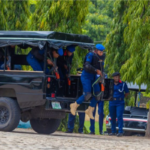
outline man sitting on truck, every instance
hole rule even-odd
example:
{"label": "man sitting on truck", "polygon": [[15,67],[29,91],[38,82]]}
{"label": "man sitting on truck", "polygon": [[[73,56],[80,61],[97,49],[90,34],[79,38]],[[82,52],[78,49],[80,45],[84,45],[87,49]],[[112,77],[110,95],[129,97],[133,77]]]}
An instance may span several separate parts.
{"label": "man sitting on truck", "polygon": [[67,46],[66,50],[64,52],[63,56],[59,57],[57,60],[57,64],[60,75],[61,80],[65,80],[65,78],[69,76],[71,67],[72,61],[74,54],[73,52],[75,51],[75,47],[73,46]]}
{"label": "man sitting on truck", "polygon": [[[32,67],[34,71],[43,71],[44,69],[44,54],[45,50],[43,49],[41,49],[41,50],[35,47],[36,48],[32,48],[32,49],[27,56],[27,61],[31,67]],[[63,55],[63,49],[61,48],[57,50],[55,49],[53,49],[49,52],[52,53],[52,58],[48,58],[47,60],[47,64],[53,67],[55,65],[52,59],[54,58],[58,58],[58,57]],[[50,73],[48,68],[46,68],[46,74],[49,74]]]}
{"label": "man sitting on truck", "polygon": [[1,67],[4,63],[4,52],[1,48],[0,50],[0,70],[3,70],[3,68]]}

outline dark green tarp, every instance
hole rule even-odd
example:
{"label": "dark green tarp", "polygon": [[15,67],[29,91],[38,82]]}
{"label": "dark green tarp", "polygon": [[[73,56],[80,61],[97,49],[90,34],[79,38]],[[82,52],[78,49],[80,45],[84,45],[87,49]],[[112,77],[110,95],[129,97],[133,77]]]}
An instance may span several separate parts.
{"label": "dark green tarp", "polygon": [[76,45],[82,47],[80,48],[88,49],[92,49],[94,48],[94,44],[92,40],[92,39],[85,35],[69,34],[59,32],[49,31],[0,31],[0,47],[3,47],[13,45],[27,45],[31,46],[38,47],[41,49],[45,46],[46,42],[50,48],[51,47],[58,49],[58,48],[67,46],[72,45]]}

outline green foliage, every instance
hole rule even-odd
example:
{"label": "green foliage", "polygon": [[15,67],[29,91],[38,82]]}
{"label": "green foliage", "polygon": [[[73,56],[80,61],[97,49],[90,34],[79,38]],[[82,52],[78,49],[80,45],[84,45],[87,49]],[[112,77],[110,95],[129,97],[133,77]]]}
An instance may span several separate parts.
{"label": "green foliage", "polygon": [[134,91],[130,91],[130,96],[129,94],[128,98],[125,98],[125,105],[128,106],[135,106],[135,96],[136,92]]}
{"label": "green foliage", "polygon": [[37,4],[37,0],[28,0],[30,6],[30,4]]}
{"label": "green foliage", "polygon": [[106,101],[104,103],[104,110],[105,118],[109,113],[109,103],[110,102]]}
{"label": "green foliage", "polygon": [[122,79],[129,82],[134,82],[140,85],[143,83],[147,84],[148,88],[149,91],[150,89],[150,73],[149,69],[150,65],[150,58],[149,60],[150,55],[149,51],[150,47],[149,40],[149,32],[150,28],[149,23],[150,23],[149,19],[150,11],[150,2],[141,0],[136,1],[132,1],[128,0],[127,1],[121,0],[116,0],[115,4],[114,5],[114,17],[112,29],[108,36],[107,37],[105,42],[106,44],[107,54],[106,63],[109,67],[109,73],[112,73],[114,71],[120,71],[122,75]]}
{"label": "green foliage", "polygon": [[126,51],[128,45],[124,42],[123,33],[126,26],[123,21],[124,15],[125,11],[126,13],[127,5],[126,7],[127,1],[121,0],[116,0],[114,4],[114,10],[113,8],[114,14],[115,17],[114,17],[110,33],[108,34],[104,43],[106,48],[106,51],[107,55],[105,63],[108,67],[109,75],[116,71],[119,71],[124,63],[130,56]]}
{"label": "green foliage", "polygon": [[29,7],[28,2],[28,0],[22,1],[11,0],[11,1],[8,0],[7,6],[7,10],[10,10],[8,11],[7,12],[7,17],[6,15],[7,21],[7,30],[28,30],[28,19],[30,15]]}
{"label": "green foliage", "polygon": [[86,34],[94,40],[92,41],[103,41],[105,38],[110,29],[110,25],[112,20],[112,8],[114,1],[96,0],[91,0],[89,6],[89,14],[87,15],[85,23],[82,28],[83,28],[83,33]]}
{"label": "green foliage", "polygon": [[87,13],[88,13],[88,2],[87,0],[77,1],[71,0],[67,1],[57,0],[53,0],[49,1],[43,0],[44,1],[39,1],[36,6],[36,10],[34,14],[32,15],[31,20],[31,28],[32,30],[55,31],[59,31],[67,33],[77,33],[81,34],[81,26],[83,23]]}
{"label": "green foliage", "polygon": [[150,107],[150,102],[149,100],[146,104],[146,108],[149,109]]}
{"label": "green foliage", "polygon": [[7,23],[6,16],[5,18],[7,11],[7,7],[6,9],[7,1],[3,0],[0,0],[0,30],[6,30]]}
{"label": "green foliage", "polygon": [[77,49],[76,47],[76,50],[74,54],[73,61],[72,65],[71,74],[77,74],[77,70],[76,72],[77,68],[83,68],[83,64],[85,56],[88,52],[88,50],[84,50],[78,47]]}
{"label": "green foliage", "polygon": [[149,18],[150,12],[150,2],[148,1],[144,1],[141,0],[137,1],[128,1],[128,5],[130,6],[124,18],[124,22],[129,25],[125,28],[124,33],[124,38],[125,42],[129,45],[127,51],[130,55],[130,58],[125,62],[121,69],[121,71],[123,75],[123,79],[129,81],[134,81],[138,84],[140,85],[143,83],[147,84],[148,90],[150,90],[150,70],[149,72],[150,65],[150,61],[149,56],[150,58],[150,51],[149,53],[150,46],[149,42],[150,32],[149,34],[150,28],[149,24],[150,22]]}

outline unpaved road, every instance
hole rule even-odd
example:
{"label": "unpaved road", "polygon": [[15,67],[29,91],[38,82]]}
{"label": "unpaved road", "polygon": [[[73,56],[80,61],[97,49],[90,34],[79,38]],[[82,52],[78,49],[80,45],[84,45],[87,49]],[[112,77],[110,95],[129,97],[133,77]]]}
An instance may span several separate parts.
{"label": "unpaved road", "polygon": [[148,139],[141,137],[121,137],[121,138],[105,136],[91,135],[71,134],[67,134],[59,132],[49,135],[40,135],[36,133],[31,130],[20,129],[16,129],[15,131],[10,133],[8,132],[0,132],[0,150],[150,150],[150,139]]}

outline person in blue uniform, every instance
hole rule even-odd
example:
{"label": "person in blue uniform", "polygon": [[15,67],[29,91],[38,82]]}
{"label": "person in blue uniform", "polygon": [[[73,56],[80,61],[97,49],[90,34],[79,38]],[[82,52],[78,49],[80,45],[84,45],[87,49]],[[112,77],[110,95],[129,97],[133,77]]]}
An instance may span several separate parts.
{"label": "person in blue uniform", "polygon": [[[66,132],[67,133],[73,133],[74,125],[75,121],[75,117],[77,117],[71,114],[69,114],[69,116],[67,128],[68,128]],[[79,127],[78,132],[81,134],[83,134],[83,130],[85,117],[85,113],[84,112],[80,112],[78,113],[79,115]]]}
{"label": "person in blue uniform", "polygon": [[5,69],[1,66],[4,64],[4,52],[0,47],[0,70],[1,70]]}
{"label": "person in blue uniform", "polygon": [[[103,54],[103,50],[106,48],[102,45],[97,43],[95,52],[90,52],[86,55],[84,63],[84,69],[81,76],[81,80],[83,88],[83,95],[79,97],[75,103],[70,104],[70,111],[72,115],[75,115],[76,111],[79,106],[79,105],[83,103],[83,101],[89,101],[91,98],[90,105],[86,111],[84,112],[91,118],[89,119],[94,119],[93,114],[94,109],[97,103],[97,97],[93,96],[92,95],[92,85],[95,81],[97,79],[97,75],[98,75],[102,76],[101,67],[102,66],[100,62],[101,58],[100,58]],[[93,89],[95,94],[99,94],[100,92],[100,87],[98,83],[96,84],[95,84]]]}
{"label": "person in blue uniform", "polygon": [[112,136],[115,135],[116,135],[116,117],[118,120],[118,126],[119,130],[117,136],[119,137],[123,136],[123,119],[124,107],[125,103],[124,98],[125,98],[129,95],[129,91],[126,83],[120,80],[120,74],[119,72],[115,72],[112,76],[113,76],[114,82],[114,88],[113,101],[110,101],[109,104],[109,111],[111,119],[111,129],[112,133],[108,135]]}
{"label": "person in blue uniform", "polygon": [[[72,63],[73,55],[74,57],[75,46],[70,45],[72,46],[67,46],[63,56],[59,57],[57,62],[58,68],[60,75],[60,79],[63,80],[62,82],[64,82],[65,79],[67,79],[70,73]],[[73,133],[74,126],[75,120],[75,116],[74,116],[71,114],[69,114],[68,122],[68,126],[67,126],[68,128],[66,132],[67,133]],[[85,118],[85,114],[86,113],[82,112],[77,113],[79,114],[79,127],[78,131],[79,133],[83,133],[84,122]]]}
{"label": "person in blue uniform", "polygon": [[[100,135],[103,135],[103,126],[104,112],[103,108],[104,106],[104,101],[98,101],[97,106],[98,104],[98,108],[99,122],[99,131]],[[95,119],[93,120],[94,119],[90,119],[90,134],[93,134],[94,136],[95,132]],[[105,54],[103,54],[102,61],[103,69],[104,67]],[[93,113],[94,118],[95,118],[96,110],[96,106]],[[107,78],[107,75],[105,75],[105,78]],[[104,69],[103,70],[104,72]]]}
{"label": "person in blue uniform", "polygon": [[[97,106],[98,104],[98,108],[99,122],[99,131],[100,135],[103,135],[103,127],[104,113],[104,101],[98,101]],[[93,134],[94,136],[95,132],[95,120],[90,119],[90,134]],[[95,118],[96,110],[96,106],[95,109],[93,113],[94,118]],[[105,78],[107,78],[107,75],[105,75]]]}
{"label": "person in blue uniform", "polygon": [[[36,48],[32,48],[32,49],[27,56],[26,61],[27,59],[28,64],[32,67],[34,71],[43,71],[44,69],[44,50],[45,52],[44,48],[40,50],[41,49]],[[58,58],[58,57],[63,55],[63,49],[61,48],[57,50],[53,49],[49,52],[52,53],[52,58],[48,58],[47,60],[47,64],[51,66],[54,66],[53,60],[50,59],[54,58]],[[47,67],[46,72],[47,75],[49,73],[49,69]]]}
{"label": "person in blue uniform", "polygon": [[60,56],[57,60],[57,64],[60,76],[61,81],[62,80],[65,80],[70,73],[72,63],[73,55],[74,57],[75,46],[74,46],[70,45],[72,46],[67,46],[65,52],[64,50],[63,56]]}

